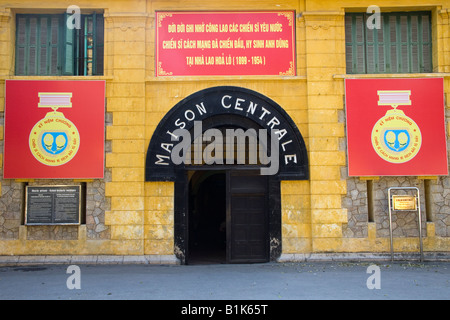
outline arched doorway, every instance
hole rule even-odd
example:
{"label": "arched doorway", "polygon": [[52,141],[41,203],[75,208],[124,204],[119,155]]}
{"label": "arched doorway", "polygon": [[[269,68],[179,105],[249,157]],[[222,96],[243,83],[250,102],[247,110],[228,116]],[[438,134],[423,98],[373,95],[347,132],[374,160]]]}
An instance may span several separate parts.
{"label": "arched doorway", "polygon": [[[189,185],[188,238],[188,245],[186,259],[186,264],[223,263],[260,263],[270,261],[270,252],[269,189],[269,180],[267,176],[261,176],[258,171],[250,170],[232,170],[204,171],[200,170],[189,174],[192,176]],[[272,224],[277,220],[274,216]]]}
{"label": "arched doorway", "polygon": [[[213,254],[208,257],[221,256],[216,262],[233,263],[256,263],[276,260],[281,255],[281,197],[280,184],[281,180],[309,180],[309,166],[305,143],[296,125],[283,109],[272,100],[254,91],[237,87],[217,87],[201,91],[185,99],[175,106],[164,118],[156,130],[150,143],[146,166],[146,181],[175,181],[175,242],[176,254],[183,264],[193,262],[202,251],[196,249],[207,246],[214,247]],[[216,136],[211,141],[216,141],[220,135],[232,130],[245,132],[245,154],[249,155],[252,142],[258,144],[260,151],[263,144],[264,130],[270,132],[273,140],[265,141],[266,150],[271,148],[269,163],[261,161],[251,162],[249,158],[229,162],[227,157],[236,155],[238,147],[232,138],[235,149],[230,153],[221,153],[214,149],[215,160],[224,158],[220,163],[210,163],[204,158],[199,161],[194,157],[176,164],[174,157],[178,152],[182,140],[178,129],[188,134],[182,138],[189,148],[180,158],[195,154],[198,146],[201,156],[209,148],[203,142],[207,140],[204,136],[211,130]],[[217,220],[224,220],[219,224],[225,223],[225,251],[220,246],[224,236],[217,224]],[[263,172],[263,168],[271,167],[275,163],[276,171],[270,170]],[[250,139],[256,131],[256,140]],[[225,144],[223,139],[218,145]]]}
{"label": "arched doorway", "polygon": [[227,245],[226,232],[227,228],[226,224],[227,220],[227,196],[226,173],[223,171],[193,171],[189,173],[189,191],[188,232],[189,236],[188,251],[189,255],[186,260],[188,264],[222,263],[226,263],[227,259],[226,253]]}

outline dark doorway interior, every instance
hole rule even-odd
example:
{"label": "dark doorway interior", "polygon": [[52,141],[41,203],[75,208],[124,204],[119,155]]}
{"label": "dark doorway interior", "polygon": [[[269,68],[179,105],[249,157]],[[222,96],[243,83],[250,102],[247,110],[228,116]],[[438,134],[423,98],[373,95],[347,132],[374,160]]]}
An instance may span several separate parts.
{"label": "dark doorway interior", "polygon": [[199,171],[194,173],[190,181],[189,196],[189,251],[188,264],[209,264],[226,263],[226,206],[226,173],[218,171]]}
{"label": "dark doorway interior", "polygon": [[270,261],[269,242],[270,225],[269,220],[269,188],[268,177],[259,175],[258,171],[239,170],[213,171],[189,171],[189,192],[188,237],[187,264],[251,263],[261,263]]}

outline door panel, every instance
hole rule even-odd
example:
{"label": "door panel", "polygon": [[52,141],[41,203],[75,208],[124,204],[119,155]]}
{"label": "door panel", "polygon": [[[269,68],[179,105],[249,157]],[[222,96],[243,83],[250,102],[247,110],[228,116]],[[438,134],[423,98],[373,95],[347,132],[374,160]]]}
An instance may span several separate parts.
{"label": "door panel", "polygon": [[228,181],[228,226],[228,259],[230,263],[246,263],[269,262],[268,214],[268,178],[264,176],[260,176],[259,172],[237,171],[230,171]]}

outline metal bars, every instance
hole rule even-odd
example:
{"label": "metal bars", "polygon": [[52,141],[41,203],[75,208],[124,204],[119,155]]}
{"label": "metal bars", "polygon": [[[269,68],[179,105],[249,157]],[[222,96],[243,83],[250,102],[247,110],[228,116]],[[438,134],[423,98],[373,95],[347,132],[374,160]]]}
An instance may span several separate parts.
{"label": "metal bars", "polygon": [[[392,215],[393,211],[414,211],[418,212],[419,235],[420,243],[420,261],[423,262],[424,260],[423,248],[422,225],[422,219],[420,201],[420,190],[416,187],[393,187],[388,189],[389,207],[389,218],[390,240],[391,256],[391,260],[394,261],[393,238],[392,219]],[[392,195],[392,191],[399,190],[404,191],[411,190],[416,191],[416,196],[413,198],[416,203],[415,210],[408,210],[411,208],[402,209],[398,210],[394,210],[394,201]]]}

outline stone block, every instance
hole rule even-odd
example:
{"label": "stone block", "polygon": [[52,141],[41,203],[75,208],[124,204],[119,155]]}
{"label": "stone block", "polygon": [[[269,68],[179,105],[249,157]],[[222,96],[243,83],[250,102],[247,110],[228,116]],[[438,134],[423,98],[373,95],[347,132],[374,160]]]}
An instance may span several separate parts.
{"label": "stone block", "polygon": [[[119,69],[115,68],[114,73],[114,80],[117,82],[135,82],[144,81],[145,79],[145,70],[142,66],[142,62],[138,62],[140,63],[136,65],[133,66],[138,68],[128,69],[130,68],[124,69]],[[132,66],[134,65],[130,65],[130,67]]]}
{"label": "stone block", "polygon": [[146,196],[167,197],[165,196],[173,197],[175,192],[174,187],[174,183],[172,182],[147,182],[149,183],[145,183],[145,194]]}
{"label": "stone block", "polygon": [[123,264],[130,264],[134,265],[138,264],[139,265],[144,265],[149,263],[147,258],[144,256],[138,255],[140,256],[124,256],[123,259]]}
{"label": "stone block", "polygon": [[345,135],[344,124],[340,123],[323,123],[319,124],[310,124],[309,127],[310,128],[309,132],[309,136],[310,138],[317,137],[344,137]]}
{"label": "stone block", "polygon": [[155,211],[169,211],[174,209],[174,197],[169,196],[167,197],[146,197],[145,202],[145,206],[146,210]]}
{"label": "stone block", "polygon": [[[344,108],[343,96],[341,95],[319,95],[315,96],[309,96],[308,98],[308,102],[310,109],[339,109],[339,110]],[[308,70],[313,69],[315,68],[308,68]]]}
{"label": "stone block", "polygon": [[126,41],[128,42],[124,42],[119,45],[115,45],[114,48],[114,55],[117,56],[124,55],[128,57],[129,60],[131,55],[145,55],[146,51],[145,46],[145,42],[143,41]]}
{"label": "stone block", "polygon": [[[306,43],[306,48],[307,52],[306,53],[311,56],[314,56],[318,54],[323,54],[329,52],[331,47],[335,53],[342,53],[340,52],[336,52],[337,44],[337,43],[334,39],[328,40],[319,39],[315,38],[316,39],[309,39]],[[308,29],[309,32],[312,29]],[[336,66],[338,64],[336,64],[332,66]]]}
{"label": "stone block", "polygon": [[283,239],[288,238],[310,238],[311,236],[311,225],[309,224],[304,224],[300,223],[296,224],[289,224],[283,223],[282,228],[282,235]]}
{"label": "stone block", "polygon": [[143,168],[112,168],[112,182],[139,182],[144,180],[145,178],[145,169]]}
{"label": "stone block", "polygon": [[310,192],[310,185],[309,181],[282,181],[281,184],[281,194],[284,195],[308,195]]}
{"label": "stone block", "polygon": [[109,197],[120,196],[143,196],[143,181],[142,183],[138,182],[108,182],[107,184],[106,182],[105,192],[105,196]]}
{"label": "stone block", "polygon": [[118,69],[131,70],[141,69],[141,70],[145,69],[145,56],[143,55],[131,55],[133,56],[117,54],[113,56],[114,69],[115,67],[116,71]]}
{"label": "stone block", "polygon": [[288,224],[307,223],[311,223],[311,214],[310,209],[300,209],[296,210],[288,209],[282,209],[282,222]]}
{"label": "stone block", "polygon": [[180,264],[180,260],[173,254],[169,255],[160,255],[160,264],[163,265],[178,265]]}
{"label": "stone block", "polygon": [[146,211],[144,214],[144,224],[147,225],[173,225],[174,221],[174,212],[173,210],[169,210],[167,211]]}
{"label": "stone block", "polygon": [[427,237],[428,237],[432,238],[436,236],[436,227],[434,222],[427,222],[426,225],[426,233]]}
{"label": "stone block", "polygon": [[[312,109],[314,110],[309,110],[308,114],[309,118],[309,123],[314,124],[333,123],[337,123],[338,121],[338,113],[336,109]],[[313,82],[316,83],[318,82]]]}
{"label": "stone block", "polygon": [[121,196],[117,197],[112,197],[111,200],[111,210],[114,211],[120,211],[139,210],[144,210],[144,198],[142,197],[130,196],[128,197]]}
{"label": "stone block", "polygon": [[343,247],[343,243],[344,239],[340,238],[313,238],[312,241],[312,248],[313,252],[341,252]]}
{"label": "stone block", "polygon": [[137,225],[127,225],[123,226],[111,226],[111,239],[114,240],[140,240],[144,238],[144,227],[142,224],[141,226]]}
{"label": "stone block", "polygon": [[315,238],[338,238],[342,237],[342,225],[340,224],[335,223],[331,223],[329,224],[312,224],[312,236]]}
{"label": "stone block", "polygon": [[167,240],[174,239],[174,226],[172,225],[145,225],[144,230],[144,238],[148,240]]}
{"label": "stone block", "polygon": [[[346,58],[344,53],[339,53],[335,52],[331,53],[323,53],[327,51],[323,51],[319,53],[308,55],[307,63],[308,67],[326,67],[345,66]],[[337,90],[330,91],[330,88],[324,88],[323,92],[337,92]],[[306,45],[310,48],[307,50],[317,50],[311,47],[312,46]],[[307,44],[311,43],[308,40]]]}
{"label": "stone block", "polygon": [[311,252],[311,239],[307,238],[285,238],[283,239],[283,243],[282,250],[283,254],[292,254],[307,253]]}
{"label": "stone block", "polygon": [[107,103],[107,112],[118,112],[116,111],[124,112],[128,112],[128,111],[132,112],[145,111],[145,100],[142,98],[129,96],[127,97],[114,97],[108,96]]}
{"label": "stone block", "polygon": [[375,239],[376,237],[376,223],[372,222],[369,222],[368,225],[368,238],[371,239]]}
{"label": "stone block", "polygon": [[[143,26],[139,27],[136,25],[137,26],[132,26],[130,25],[129,27],[124,24],[119,23],[120,28],[114,28],[113,32],[114,34],[114,40],[116,41],[116,45],[129,42],[135,42],[144,41],[145,39],[145,29]],[[128,10],[136,10],[136,8],[131,9],[129,7]],[[145,12],[145,9],[143,9],[143,12]]]}
{"label": "stone block", "polygon": [[97,260],[97,264],[123,264],[124,258],[123,256],[113,255],[101,255],[103,256],[98,256]]}
{"label": "stone block", "polygon": [[311,195],[311,208],[314,209],[334,209],[338,208],[339,209],[341,208],[342,200],[342,196],[340,195]]}
{"label": "stone block", "polygon": [[115,225],[142,225],[144,222],[144,213],[141,211],[114,211],[112,212],[105,212],[105,224],[110,226]]}
{"label": "stone block", "polygon": [[343,223],[347,223],[348,221],[348,216],[347,209],[312,209],[311,212],[311,217],[312,223],[318,224]]}
{"label": "stone block", "polygon": [[311,194],[315,195],[320,194],[326,195],[335,194],[340,194],[344,195],[347,194],[347,182],[344,180],[335,181],[329,180],[331,181],[311,181]]}
{"label": "stone block", "polygon": [[311,166],[310,169],[311,180],[313,181],[340,180],[341,178],[341,167],[339,166]]}
{"label": "stone block", "polygon": [[128,126],[141,125],[145,125],[145,112],[137,111],[131,112],[127,111],[129,112],[114,112],[113,121],[114,126]]}
{"label": "stone block", "polygon": [[137,82],[139,83],[116,83],[110,84],[107,88],[107,96],[110,97],[127,97],[144,98],[145,96],[145,86],[143,83]]}
{"label": "stone block", "polygon": [[144,240],[145,252],[146,255],[173,255],[174,253],[174,241],[173,239],[169,240],[157,240],[151,239],[153,240]]}
{"label": "stone block", "polygon": [[145,127],[143,126],[133,126],[129,125],[127,126],[108,126],[106,132],[106,139],[109,140],[115,140],[144,139],[145,133]]}
{"label": "stone block", "polygon": [[298,210],[304,208],[310,208],[311,205],[310,200],[310,196],[308,195],[282,195],[281,199],[282,205],[282,209],[289,210]]}
{"label": "stone block", "polygon": [[[296,124],[304,124],[308,123],[308,112],[305,110],[289,110],[288,114]],[[301,130],[301,132],[305,132],[307,131]]]}
{"label": "stone block", "polygon": [[106,246],[101,248],[97,248],[95,252],[101,252],[101,254],[106,255],[108,254],[116,256],[135,256],[144,254],[144,244],[142,238],[138,239],[112,239],[108,241]]}
{"label": "stone block", "polygon": [[145,160],[145,153],[107,153],[106,156],[106,167],[111,168],[144,168]]}
{"label": "stone block", "polygon": [[312,165],[323,166],[345,166],[346,164],[346,156],[345,152],[338,151],[334,152],[328,151],[313,151],[315,152],[310,152],[310,162]]}

